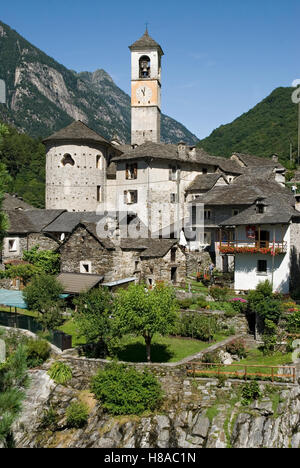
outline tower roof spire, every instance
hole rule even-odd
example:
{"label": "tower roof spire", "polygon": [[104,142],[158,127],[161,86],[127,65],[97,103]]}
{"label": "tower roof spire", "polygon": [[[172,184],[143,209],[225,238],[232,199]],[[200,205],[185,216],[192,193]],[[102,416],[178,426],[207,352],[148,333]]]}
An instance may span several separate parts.
{"label": "tower roof spire", "polygon": [[144,35],[138,40],[132,44],[129,48],[132,51],[136,50],[138,51],[150,49],[151,50],[158,50],[161,55],[165,55],[160,45],[149,35],[148,28],[148,23],[146,23],[146,27]]}

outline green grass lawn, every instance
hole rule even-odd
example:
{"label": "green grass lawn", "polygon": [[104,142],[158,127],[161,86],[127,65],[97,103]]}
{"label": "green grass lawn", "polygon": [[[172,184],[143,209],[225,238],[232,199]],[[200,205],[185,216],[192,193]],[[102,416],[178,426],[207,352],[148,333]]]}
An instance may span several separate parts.
{"label": "green grass lawn", "polygon": [[[163,337],[159,335],[155,335],[152,341],[151,352],[151,358],[152,362],[176,362],[186,357],[197,353],[217,342],[221,341],[226,338],[224,335],[217,335],[216,340],[210,343],[197,340],[172,337]],[[118,359],[122,361],[135,362],[146,362],[146,348],[144,339],[141,337],[127,336],[123,338],[122,343],[125,347],[123,350],[118,353]]]}
{"label": "green grass lawn", "polygon": [[[221,335],[216,335],[216,340],[210,343],[197,340],[172,337],[163,337],[159,335],[154,335],[152,346],[152,362],[176,362],[186,357],[197,353],[217,342],[224,340],[227,336]],[[118,359],[122,361],[135,362],[146,362],[146,348],[144,339],[141,337],[137,337],[128,335],[122,339],[123,348],[117,355]],[[72,343],[73,347],[85,344],[86,340],[83,338],[79,338],[74,322],[72,320],[68,320],[58,329],[72,336]]]}
{"label": "green grass lawn", "polygon": [[61,331],[72,336],[72,346],[74,347],[86,344],[86,342],[85,338],[81,337],[80,339],[78,336],[78,332],[75,325],[73,320],[71,318],[70,320],[66,320],[62,326],[58,328]]}

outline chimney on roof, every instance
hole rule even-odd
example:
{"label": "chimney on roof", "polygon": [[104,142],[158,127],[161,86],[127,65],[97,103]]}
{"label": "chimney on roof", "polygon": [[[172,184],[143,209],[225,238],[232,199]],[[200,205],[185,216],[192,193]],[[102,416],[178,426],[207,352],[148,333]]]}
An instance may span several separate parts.
{"label": "chimney on roof", "polygon": [[186,143],[182,141],[181,140],[178,144],[177,152],[178,152],[179,157],[184,157],[185,159],[187,155],[186,152]]}

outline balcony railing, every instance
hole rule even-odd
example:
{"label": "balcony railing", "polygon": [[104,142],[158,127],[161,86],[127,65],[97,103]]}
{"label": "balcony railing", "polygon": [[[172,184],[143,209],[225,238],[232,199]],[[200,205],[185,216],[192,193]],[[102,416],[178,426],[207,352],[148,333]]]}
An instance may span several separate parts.
{"label": "balcony railing", "polygon": [[228,241],[223,241],[219,242],[219,247],[220,253],[226,254],[249,253],[258,253],[274,255],[285,254],[287,251],[287,242],[283,241],[279,242],[247,240],[245,241],[233,240]]}

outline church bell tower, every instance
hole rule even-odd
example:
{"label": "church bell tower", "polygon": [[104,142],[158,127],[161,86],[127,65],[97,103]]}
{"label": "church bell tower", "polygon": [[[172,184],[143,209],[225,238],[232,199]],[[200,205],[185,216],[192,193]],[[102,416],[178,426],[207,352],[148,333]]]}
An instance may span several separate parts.
{"label": "church bell tower", "polygon": [[137,41],[129,47],[131,51],[131,145],[140,145],[148,141],[159,143],[160,139],[161,111],[161,59],[164,54],[160,45],[150,37],[146,28],[144,35]]}

